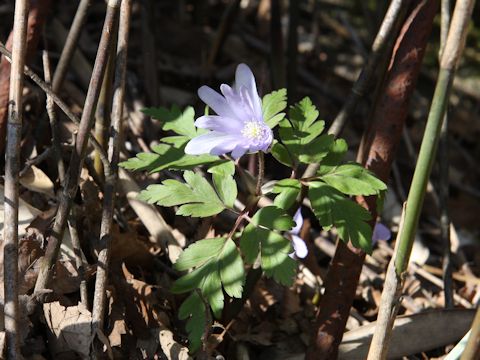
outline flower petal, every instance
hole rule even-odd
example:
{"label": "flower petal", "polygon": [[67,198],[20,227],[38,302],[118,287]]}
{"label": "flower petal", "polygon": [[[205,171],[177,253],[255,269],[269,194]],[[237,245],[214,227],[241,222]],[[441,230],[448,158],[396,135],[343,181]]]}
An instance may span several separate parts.
{"label": "flower petal", "polygon": [[232,111],[236,114],[237,118],[243,122],[250,120],[255,118],[252,107],[247,104],[243,99],[242,96],[235,91],[227,84],[221,84],[220,89]]}
{"label": "flower petal", "polygon": [[230,117],[234,116],[234,113],[228,104],[225,98],[217,92],[207,86],[203,86],[198,89],[198,94],[202,101],[215,111],[218,115],[223,116]]}
{"label": "flower petal", "polygon": [[292,235],[292,244],[294,249],[294,253],[289,254],[292,258],[294,254],[297,258],[304,258],[306,257],[308,253],[308,249],[304,240],[298,236],[294,235]]}
{"label": "flower petal", "polygon": [[[238,136],[230,135],[218,132],[213,131],[203,135],[198,136],[194,138],[188,142],[185,148],[185,154],[196,155],[211,153],[217,147],[224,146],[228,144],[233,144],[234,147],[237,143]],[[216,153],[213,155],[219,155],[223,153]]]}
{"label": "flower petal", "polygon": [[233,150],[231,154],[234,159],[236,160],[242,156],[246,153],[248,149],[245,147],[241,145],[237,145]]}
{"label": "flower petal", "polygon": [[255,80],[254,76],[251,70],[247,65],[242,63],[237,66],[235,78],[235,88],[237,93],[241,93],[241,88],[244,87],[247,91],[251,102],[253,107],[254,112],[257,117],[257,120],[261,119],[262,115],[261,101],[257,91]]}
{"label": "flower petal", "polygon": [[301,208],[299,208],[296,212],[293,218],[296,224],[294,228],[293,228],[288,232],[291,233],[293,235],[298,235],[300,232],[303,225],[304,221],[303,217],[301,213]]}
{"label": "flower petal", "polygon": [[230,133],[239,134],[243,128],[243,124],[239,119],[215,115],[210,115],[208,116],[202,116],[198,118],[195,122],[195,126],[197,127],[225,133]]}
{"label": "flower petal", "polygon": [[384,225],[381,223],[377,222],[374,227],[372,237],[372,243],[374,244],[380,240],[389,240],[391,237],[391,233],[389,229]]}

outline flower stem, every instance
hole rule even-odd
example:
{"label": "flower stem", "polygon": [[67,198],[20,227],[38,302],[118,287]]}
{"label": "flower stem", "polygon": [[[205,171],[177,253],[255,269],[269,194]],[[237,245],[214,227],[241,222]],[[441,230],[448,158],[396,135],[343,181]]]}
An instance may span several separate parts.
{"label": "flower stem", "polygon": [[261,196],[261,188],[263,181],[264,177],[265,165],[264,153],[260,151],[259,153],[258,151],[258,171],[256,189],[255,195],[257,196]]}

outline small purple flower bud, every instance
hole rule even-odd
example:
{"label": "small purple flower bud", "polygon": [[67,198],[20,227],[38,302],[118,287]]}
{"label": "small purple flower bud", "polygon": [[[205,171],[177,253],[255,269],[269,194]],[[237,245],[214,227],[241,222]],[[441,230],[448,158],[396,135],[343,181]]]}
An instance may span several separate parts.
{"label": "small purple flower bud", "polygon": [[222,155],[231,152],[233,159],[238,159],[247,152],[267,151],[273,140],[272,130],[264,122],[260,98],[257,91],[254,75],[248,66],[244,64],[239,64],[236,70],[235,84],[233,88],[223,83],[220,88],[222,95],[207,86],[202,86],[198,91],[199,97],[218,115],[200,116],[195,123],[196,127],[210,130],[209,132],[194,138],[188,142],[185,148],[185,153],[193,155],[205,154]]}

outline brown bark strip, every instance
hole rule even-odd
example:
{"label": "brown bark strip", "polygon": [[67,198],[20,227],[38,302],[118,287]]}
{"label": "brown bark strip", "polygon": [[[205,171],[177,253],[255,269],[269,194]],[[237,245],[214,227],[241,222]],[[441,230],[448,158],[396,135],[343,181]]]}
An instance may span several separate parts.
{"label": "brown bark strip", "polygon": [[[417,81],[429,35],[431,31],[433,20],[438,8],[438,0],[423,0],[417,4],[405,22],[396,42],[384,87],[377,104],[373,119],[362,140],[362,144],[358,154],[358,160],[385,182],[389,179],[392,164],[408,112],[408,105]],[[339,241],[328,274],[325,285],[325,294],[322,298],[311,345],[307,352],[307,359],[335,359],[338,355],[338,350],[353,301],[365,256],[365,252]],[[359,198],[356,200],[372,212],[372,218],[376,219],[376,197]]]}
{"label": "brown bark strip", "polygon": [[[51,0],[30,0],[30,8],[28,17],[27,36],[27,46],[25,62],[28,65],[33,59],[37,48],[41,33],[41,30],[47,15],[50,8]],[[2,58],[0,64],[0,153],[3,153],[5,146],[6,124],[7,124],[10,74],[11,65],[9,61],[3,57]],[[13,38],[13,30],[10,34],[6,44],[7,49],[11,51]]]}

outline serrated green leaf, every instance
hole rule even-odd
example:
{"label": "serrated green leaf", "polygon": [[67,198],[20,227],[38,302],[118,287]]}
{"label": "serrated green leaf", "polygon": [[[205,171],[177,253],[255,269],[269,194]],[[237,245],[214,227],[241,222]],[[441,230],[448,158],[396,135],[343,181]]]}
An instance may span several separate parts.
{"label": "serrated green leaf", "polygon": [[219,258],[219,270],[221,281],[226,292],[230,297],[241,298],[243,291],[243,287],[245,279],[244,265],[242,259],[234,242],[230,239],[228,239]]}
{"label": "serrated green leaf", "polygon": [[235,171],[235,167],[233,161],[226,161],[209,168],[208,172],[213,174],[213,180],[216,190],[224,204],[228,207],[233,208],[238,192],[236,183],[232,175],[233,175]]}
{"label": "serrated green leaf", "polygon": [[222,285],[220,277],[218,270],[218,262],[210,262],[202,266],[206,268],[205,273],[204,280],[200,286],[202,293],[208,301],[208,305],[209,304],[216,318],[220,318],[223,309],[224,303],[224,297],[222,289]]}
{"label": "serrated green leaf", "polygon": [[157,184],[151,185],[141,192],[139,198],[150,203],[155,203],[161,206],[169,207],[173,206],[180,205],[177,214],[179,215],[197,217],[205,217],[217,214],[226,208],[219,198],[215,191],[205,178],[191,171],[184,171],[184,178],[187,183],[182,183],[176,180],[164,180],[161,185]]}
{"label": "serrated green leaf", "polygon": [[279,283],[286,286],[292,286],[296,272],[297,266],[297,262],[289,256],[282,255],[277,257],[276,261],[279,263],[275,267],[270,270],[264,272],[266,275],[275,279]]}
{"label": "serrated green leaf", "polygon": [[233,209],[236,198],[238,194],[237,185],[233,177],[231,176],[225,176],[217,174],[213,174],[213,181],[215,185],[215,188],[221,199],[226,206]]}
{"label": "serrated green leaf", "polygon": [[162,122],[163,124],[162,129],[166,131],[171,130],[179,134],[191,138],[195,137],[204,131],[199,133],[194,125],[194,119],[195,115],[194,110],[191,106],[188,107],[182,112],[178,106],[174,105],[170,110],[164,107],[143,109],[142,111],[147,115]]}
{"label": "serrated green leaf", "polygon": [[371,246],[372,230],[370,226],[367,222],[371,219],[370,213],[357,203],[347,198],[340,192],[331,186],[321,182],[318,181],[309,183],[309,198],[315,215],[323,227],[328,229],[334,224],[341,239],[346,242],[351,241],[354,246],[361,248],[367,252],[371,252]]}
{"label": "serrated green leaf", "polygon": [[183,293],[191,291],[196,289],[201,288],[203,281],[208,274],[210,269],[209,265],[214,261],[213,259],[192,271],[184,275],[175,281],[170,289],[174,293]]}
{"label": "serrated green leaf", "polygon": [[[317,120],[318,116],[318,112],[309,98],[305,98],[290,108],[289,115],[289,121],[285,120],[280,122],[279,134],[282,142],[286,147],[291,155],[303,163],[312,163],[320,160],[327,155],[329,149],[334,137],[325,135],[324,137],[318,138],[324,129],[325,121]],[[291,163],[296,163],[292,159]]]}
{"label": "serrated green leaf", "polygon": [[372,231],[371,226],[366,222],[371,219],[370,213],[360,205],[348,199],[344,199],[344,200],[336,204],[334,208],[335,227],[336,227],[340,237],[342,240],[346,241],[350,240],[355,247],[363,249],[366,253],[371,253],[372,249]]}
{"label": "serrated green leaf", "polygon": [[199,349],[201,344],[201,339],[205,330],[206,324],[206,311],[204,303],[197,292],[193,292],[182,304],[179,309],[178,316],[180,320],[187,320],[186,329],[187,330],[190,343],[189,348],[192,353]]}
{"label": "serrated green leaf", "polygon": [[234,175],[235,171],[235,165],[233,161],[229,160],[223,160],[218,163],[208,168],[208,173],[221,175],[225,176],[230,175]]}
{"label": "serrated green leaf", "polygon": [[267,276],[272,277],[278,282],[285,285],[291,285],[293,279],[294,271],[292,274],[291,270],[296,268],[291,266],[292,261],[296,266],[295,261],[288,256],[292,251],[290,241],[281,235],[272,231],[269,231],[267,236],[262,238],[261,243],[261,262],[262,268]]}
{"label": "serrated green leaf", "polygon": [[136,171],[145,170],[154,173],[165,169],[178,170],[190,170],[197,166],[217,162],[220,160],[217,156],[207,155],[189,155],[184,153],[184,148],[187,138],[183,136],[181,137],[175,137],[175,145],[161,143],[151,148],[154,153],[138,153],[135,158],[131,158],[119,164],[123,168]]}
{"label": "serrated green leaf", "polygon": [[348,146],[345,140],[340,138],[335,140],[330,149],[327,155],[322,159],[319,170],[316,174],[323,175],[328,173],[334,169],[340,164],[348,150]]}
{"label": "serrated green leaf", "polygon": [[[310,133],[309,129],[314,125],[319,115],[319,113],[316,108],[313,104],[310,98],[306,97],[299,102],[290,108],[289,115],[289,119],[296,129]],[[314,130],[318,132],[318,129]],[[317,135],[319,135],[322,129]]]}
{"label": "serrated green leaf", "polygon": [[250,223],[244,230],[240,242],[240,247],[247,263],[253,263],[257,258],[260,251],[260,258],[262,268],[267,276],[272,277],[277,281],[282,284],[289,286],[292,282],[296,267],[296,262],[288,256],[292,251],[291,242],[281,235],[273,231],[258,227]]}
{"label": "serrated green leaf", "polygon": [[285,117],[285,113],[281,112],[286,108],[287,104],[286,97],[287,93],[286,89],[279,89],[281,90],[274,91],[269,94],[265,95],[262,100],[262,108],[263,118],[265,122],[270,128],[274,128]]}
{"label": "serrated green leaf", "polygon": [[271,152],[275,159],[281,163],[289,167],[293,167],[293,160],[291,155],[287,149],[284,145],[278,142],[275,142],[271,150]]}
{"label": "serrated green leaf", "polygon": [[334,136],[329,134],[323,135],[315,139],[306,146],[305,146],[302,154],[299,154],[299,160],[304,163],[317,163],[327,156],[334,141]]}
{"label": "serrated green leaf", "polygon": [[291,209],[301,191],[301,183],[296,179],[284,179],[277,182],[271,192],[279,194],[274,198],[274,205],[285,210]]}
{"label": "serrated green leaf", "polygon": [[319,221],[321,226],[327,230],[330,229],[333,224],[333,215],[332,210],[336,202],[340,201],[344,198],[341,193],[340,193],[333,188],[321,182],[311,182],[309,185],[309,194],[308,196],[311,203],[313,212]]}
{"label": "serrated green leaf", "polygon": [[245,258],[245,261],[249,264],[253,264],[257,258],[259,253],[259,245],[262,238],[268,236],[268,230],[262,228],[258,228],[252,224],[248,224],[244,229],[241,236],[240,241],[240,248]]}
{"label": "serrated green leaf", "polygon": [[289,230],[295,226],[295,223],[292,217],[285,212],[285,210],[280,208],[276,206],[268,206],[262,208],[256,212],[251,221],[251,223],[257,226],[262,226],[274,230],[285,231]]}
{"label": "serrated green leaf", "polygon": [[329,173],[322,176],[321,179],[328,184],[345,194],[350,195],[373,195],[377,194],[381,191],[386,189],[386,185],[369,171],[357,163],[351,163],[347,164],[341,165]]}
{"label": "serrated green leaf", "polygon": [[198,267],[201,266],[214,257],[218,256],[222,250],[225,244],[226,240],[225,238],[212,238],[210,239],[205,239],[197,241],[185,249],[180,255],[178,259],[174,265],[175,269],[179,271],[184,271],[194,267]]}

